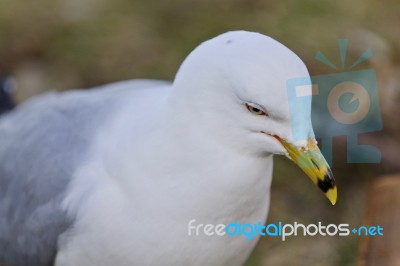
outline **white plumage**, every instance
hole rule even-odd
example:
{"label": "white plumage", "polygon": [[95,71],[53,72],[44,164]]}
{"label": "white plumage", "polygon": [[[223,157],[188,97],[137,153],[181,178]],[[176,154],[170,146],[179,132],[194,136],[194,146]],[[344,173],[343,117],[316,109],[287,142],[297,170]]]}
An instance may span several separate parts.
{"label": "white plumage", "polygon": [[[34,205],[28,211],[39,216],[44,204],[51,206],[45,214],[60,217],[60,221],[68,220],[65,226],[45,238],[54,241],[55,266],[130,265],[242,265],[257,242],[257,238],[247,242],[244,237],[214,236],[188,236],[188,222],[194,218],[200,223],[226,224],[236,221],[243,223],[265,222],[268,213],[273,154],[287,152],[272,134],[293,142],[286,90],[286,79],[308,76],[307,68],[295,54],[275,40],[257,33],[240,31],[226,33],[202,44],[191,53],[182,65],[173,83],[141,80],[112,84],[102,88],[82,92],[78,91],[46,96],[33,100],[0,119],[0,136],[3,136],[2,171],[15,165],[16,153],[29,153],[33,144],[43,138],[54,138],[43,143],[43,148],[54,144],[54,149],[42,148],[48,152],[39,161],[53,170],[34,167],[29,171],[38,171],[32,194]],[[310,107],[298,111],[295,122],[307,128],[311,139],[313,135],[310,119]],[[0,242],[12,242],[5,231],[14,228],[17,221],[7,218],[0,225]],[[10,243],[8,251],[0,251],[0,259],[11,262],[10,254],[25,253]],[[38,263],[29,265],[49,265],[41,262],[53,255],[33,250]],[[253,114],[246,109],[246,104],[255,104],[269,116]],[[31,233],[29,225],[19,230],[29,243],[36,242],[25,235]],[[18,132],[31,132],[21,144],[17,147]],[[14,185],[13,179],[1,177],[7,188],[24,186]],[[41,189],[56,191],[41,201]],[[17,205],[0,203],[3,210],[24,207]],[[2,198],[13,202],[12,194],[6,191]],[[51,125],[39,135],[35,133],[46,123]],[[59,114],[53,119],[43,118],[52,112]],[[29,177],[19,176],[20,183],[28,182]],[[61,121],[57,131],[53,126],[56,120]],[[62,159],[56,162],[54,158],[62,154]],[[61,180],[58,173],[66,173]],[[21,260],[13,265],[23,265]],[[29,252],[35,248],[28,246]],[[31,126],[19,126],[26,123]]]}

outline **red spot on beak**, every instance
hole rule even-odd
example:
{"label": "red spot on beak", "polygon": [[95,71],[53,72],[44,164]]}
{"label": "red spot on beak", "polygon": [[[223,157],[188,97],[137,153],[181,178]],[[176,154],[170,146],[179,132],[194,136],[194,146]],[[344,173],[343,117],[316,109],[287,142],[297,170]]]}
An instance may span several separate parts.
{"label": "red spot on beak", "polygon": [[271,136],[278,140],[279,142],[281,139],[279,136],[264,132],[265,131],[262,131],[260,132],[269,136]]}

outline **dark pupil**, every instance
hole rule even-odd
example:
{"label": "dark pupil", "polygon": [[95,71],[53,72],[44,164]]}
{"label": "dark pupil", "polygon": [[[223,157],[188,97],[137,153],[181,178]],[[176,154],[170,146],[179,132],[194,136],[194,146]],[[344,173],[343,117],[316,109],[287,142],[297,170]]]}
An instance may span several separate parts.
{"label": "dark pupil", "polygon": [[253,111],[258,113],[259,111],[260,113],[260,109],[253,107]]}

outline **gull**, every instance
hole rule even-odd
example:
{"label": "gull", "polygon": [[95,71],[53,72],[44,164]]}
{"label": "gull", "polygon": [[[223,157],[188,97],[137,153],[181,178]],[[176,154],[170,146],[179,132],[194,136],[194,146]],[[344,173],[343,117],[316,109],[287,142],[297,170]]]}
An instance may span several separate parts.
{"label": "gull", "polygon": [[[325,194],[332,203],[336,202],[336,185],[331,171],[316,144],[310,117],[311,100],[290,115],[286,80],[298,77],[310,77],[307,69],[299,57],[286,47],[273,39],[258,33],[242,31],[231,31],[218,36],[201,44],[184,60],[173,82],[150,80],[134,80],[120,82],[88,90],[79,90],[61,93],[49,93],[29,100],[0,117],[0,266],[72,266],[184,265],[243,265],[257,242],[258,236],[249,241],[243,237],[194,235],[188,235],[188,223],[192,220],[206,224],[250,223],[265,222],[268,214],[274,154],[283,154],[295,162]],[[306,132],[307,139],[297,139],[292,132],[297,129]],[[311,85],[302,89],[311,93]]]}

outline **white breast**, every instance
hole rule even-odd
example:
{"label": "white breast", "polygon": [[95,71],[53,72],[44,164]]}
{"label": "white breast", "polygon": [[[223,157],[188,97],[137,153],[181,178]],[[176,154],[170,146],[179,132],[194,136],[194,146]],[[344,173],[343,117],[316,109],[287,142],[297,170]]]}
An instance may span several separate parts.
{"label": "white breast", "polygon": [[66,206],[70,210],[77,210],[77,219],[73,229],[64,235],[60,244],[61,249],[57,257],[57,266],[88,265],[120,266],[128,265],[240,265],[246,260],[257,240],[247,241],[244,237],[216,236],[188,236],[188,222],[195,218],[197,223],[226,224],[238,221],[242,223],[251,223],[264,222],[268,212],[272,162],[272,157],[252,164],[240,157],[237,161],[225,162],[225,166],[211,167],[204,171],[195,168],[191,173],[182,172],[180,176],[172,176],[166,172],[164,176],[155,169],[144,172],[139,165],[129,165],[141,175],[131,176],[132,183],[119,182],[125,177],[110,176],[97,162],[92,162],[78,172],[70,191],[72,192],[65,202]]}
{"label": "white breast", "polygon": [[[166,127],[161,130],[150,130],[151,126],[141,130],[148,130],[147,134],[138,131],[137,127],[132,126],[131,131],[126,128],[126,117],[114,121],[95,141],[92,159],[76,173],[64,205],[69,212],[77,217],[73,228],[61,237],[59,244],[60,249],[56,261],[57,266],[114,265],[118,266],[145,265],[241,265],[247,258],[259,238],[248,241],[242,236],[235,237],[225,236],[188,236],[188,222],[195,218],[197,223],[228,224],[237,221],[241,223],[265,222],[269,205],[269,193],[272,171],[272,157],[253,157],[235,153],[216,143],[207,143],[203,141],[184,140],[188,138],[203,138],[195,133],[176,138],[173,131]],[[132,135],[146,136],[140,139],[132,138]],[[122,125],[125,130],[118,130]]]}

